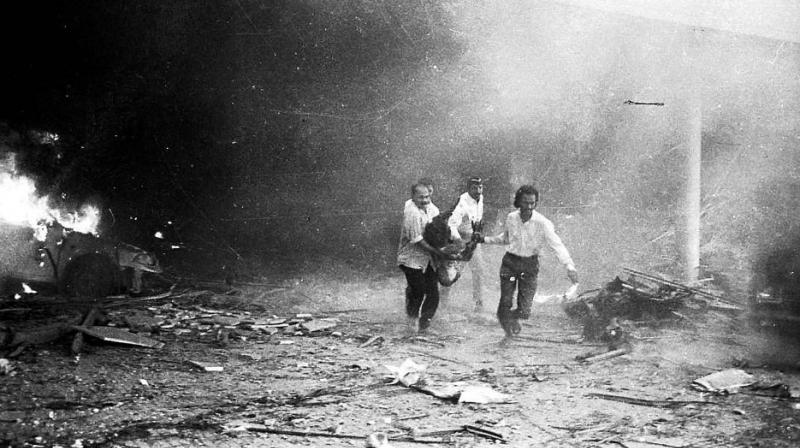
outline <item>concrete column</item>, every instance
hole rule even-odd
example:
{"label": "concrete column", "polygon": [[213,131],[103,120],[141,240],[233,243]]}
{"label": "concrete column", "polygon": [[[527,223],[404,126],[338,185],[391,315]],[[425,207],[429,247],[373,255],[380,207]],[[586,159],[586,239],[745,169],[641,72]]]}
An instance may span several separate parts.
{"label": "concrete column", "polygon": [[685,263],[685,275],[687,282],[696,281],[699,275],[700,259],[700,224],[701,202],[701,158],[702,122],[701,101],[697,92],[693,91],[688,101],[687,152],[687,180],[685,196],[686,238],[684,255]]}

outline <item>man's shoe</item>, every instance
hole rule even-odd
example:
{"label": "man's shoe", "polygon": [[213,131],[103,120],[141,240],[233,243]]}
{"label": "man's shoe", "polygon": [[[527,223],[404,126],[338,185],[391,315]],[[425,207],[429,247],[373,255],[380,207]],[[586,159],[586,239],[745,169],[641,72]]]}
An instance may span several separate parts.
{"label": "man's shoe", "polygon": [[416,332],[418,323],[417,322],[417,318],[411,317],[407,317],[406,331],[410,334],[412,334]]}
{"label": "man's shoe", "polygon": [[504,331],[505,335],[505,339],[510,339],[514,337],[513,328],[513,323],[510,321],[504,321],[500,321],[501,326]]}
{"label": "man's shoe", "polygon": [[521,325],[518,320],[513,320],[510,324],[510,328],[511,332],[515,335],[519,334],[521,331]]}
{"label": "man's shoe", "polygon": [[418,328],[418,332],[422,334],[422,333],[426,333],[428,329],[430,326],[430,319],[422,319],[422,317],[419,321]]}

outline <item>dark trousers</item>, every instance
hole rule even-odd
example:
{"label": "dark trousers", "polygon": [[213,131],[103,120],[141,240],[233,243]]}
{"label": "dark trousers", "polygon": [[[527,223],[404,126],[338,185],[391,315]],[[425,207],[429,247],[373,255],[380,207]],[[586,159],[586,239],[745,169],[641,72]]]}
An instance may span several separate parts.
{"label": "dark trousers", "polygon": [[[501,325],[508,332],[511,324],[518,320],[527,320],[530,316],[532,301],[537,288],[537,280],[539,269],[539,263],[538,256],[526,257],[521,257],[511,253],[506,253],[503,257],[500,270],[501,296],[498,306],[497,315]],[[512,309],[515,293],[517,297],[517,309]]]}
{"label": "dark trousers", "polygon": [[419,324],[421,329],[427,328],[437,309],[439,302],[438,278],[436,272],[431,265],[428,265],[425,271],[421,269],[415,269],[400,265],[406,277],[407,282],[406,293],[406,312],[409,317],[417,318],[421,319]]}

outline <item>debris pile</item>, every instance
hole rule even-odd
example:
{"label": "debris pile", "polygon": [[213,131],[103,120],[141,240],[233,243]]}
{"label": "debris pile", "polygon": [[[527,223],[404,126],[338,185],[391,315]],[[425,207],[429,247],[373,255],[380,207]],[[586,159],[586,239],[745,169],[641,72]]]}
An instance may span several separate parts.
{"label": "debris pile", "polygon": [[[299,313],[288,316],[255,317],[245,311],[235,312],[213,309],[193,304],[180,304],[176,299],[159,306],[134,307],[131,300],[105,301],[92,307],[82,316],[58,322],[31,326],[29,321],[25,326],[13,327],[8,324],[0,325],[0,349],[12,350],[8,356],[12,358],[17,356],[28,346],[49,343],[72,336],[72,353],[77,355],[81,351],[85,335],[95,339],[119,344],[160,349],[165,343],[152,338],[163,338],[171,334],[177,337],[189,337],[224,346],[233,340],[271,339],[278,344],[291,343],[290,337],[342,336],[340,332],[334,331],[340,321],[334,317],[316,317],[306,313]],[[166,295],[153,296],[160,300],[179,297]],[[120,304],[126,307],[121,309],[113,309]],[[193,299],[194,295],[186,296]]]}
{"label": "debris pile", "polygon": [[727,301],[716,295],[657,276],[629,269],[624,269],[629,275],[628,281],[617,277],[600,289],[583,293],[573,300],[568,300],[562,304],[565,313],[572,318],[580,321],[583,326],[583,335],[586,340],[607,342],[613,345],[623,343],[627,335],[620,324],[620,320],[657,320],[674,317],[679,309],[689,306],[700,309],[711,308],[726,310],[742,310],[738,306]]}

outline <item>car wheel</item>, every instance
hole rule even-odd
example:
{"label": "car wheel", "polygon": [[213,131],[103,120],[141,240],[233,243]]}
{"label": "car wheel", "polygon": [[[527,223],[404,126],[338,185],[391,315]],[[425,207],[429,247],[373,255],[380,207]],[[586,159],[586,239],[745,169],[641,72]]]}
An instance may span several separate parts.
{"label": "car wheel", "polygon": [[63,275],[63,288],[68,295],[82,297],[105,297],[115,292],[119,285],[119,275],[117,267],[111,259],[104,255],[98,254],[89,254],[78,257],[67,265]]}

